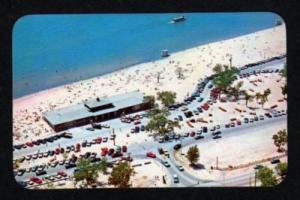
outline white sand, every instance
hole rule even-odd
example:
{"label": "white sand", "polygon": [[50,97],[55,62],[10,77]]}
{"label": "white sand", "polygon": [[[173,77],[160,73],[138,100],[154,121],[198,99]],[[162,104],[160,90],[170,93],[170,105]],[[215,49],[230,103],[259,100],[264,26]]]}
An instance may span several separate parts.
{"label": "white sand", "polygon": [[[177,92],[177,101],[182,100],[187,93],[192,91],[198,79],[211,74],[211,69],[216,63],[229,64],[229,58],[231,54],[233,58],[232,62],[234,66],[242,66],[243,64],[255,62],[266,58],[280,55],[286,53],[286,37],[285,26],[283,25],[231,39],[200,46],[173,54],[169,57],[158,61],[141,64],[102,76],[62,86],[19,98],[13,101],[13,125],[14,141],[26,141],[48,135],[52,132],[51,128],[42,120],[42,112],[78,103],[85,99],[108,96],[138,89],[148,95],[154,94],[158,91],[163,90],[169,90]],[[176,78],[175,71],[177,67],[182,67],[184,71],[184,80]],[[156,83],[156,73],[161,72],[161,78],[160,83]]]}

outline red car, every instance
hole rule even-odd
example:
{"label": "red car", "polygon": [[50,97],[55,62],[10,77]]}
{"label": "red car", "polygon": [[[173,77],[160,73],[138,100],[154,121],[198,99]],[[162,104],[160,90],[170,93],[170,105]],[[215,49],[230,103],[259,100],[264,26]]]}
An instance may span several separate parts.
{"label": "red car", "polygon": [[127,147],[128,146],[124,145],[122,147],[122,152],[127,152]]}
{"label": "red car", "polygon": [[200,107],[203,108],[204,110],[208,110],[209,106],[207,103],[205,103]]}
{"label": "red car", "polygon": [[194,137],[195,136],[195,132],[193,130],[190,134],[191,137]]}
{"label": "red car", "polygon": [[38,184],[42,184],[43,181],[40,179],[36,177],[31,177],[30,180],[31,181]]}
{"label": "red car", "polygon": [[107,152],[108,152],[108,148],[107,147],[103,147],[102,149],[101,147],[101,156],[106,156]]}
{"label": "red car", "polygon": [[25,144],[29,147],[32,147],[33,145],[33,143],[32,142],[28,142]]}
{"label": "red car", "polygon": [[146,156],[152,158],[156,158],[156,154],[152,152],[148,152],[147,151]]}
{"label": "red car", "polygon": [[96,143],[99,144],[102,142],[102,138],[101,137],[97,137],[96,139]]}
{"label": "red car", "polygon": [[58,171],[60,172],[57,172],[57,174],[63,176],[61,177],[66,177],[68,175],[64,172],[62,171]]}
{"label": "red car", "polygon": [[237,120],[237,125],[241,125],[241,121]]}
{"label": "red car", "polygon": [[81,145],[78,143],[77,142],[75,152],[80,152]]}
{"label": "red car", "polygon": [[55,154],[59,154],[60,152],[60,148],[56,148],[55,150]]}

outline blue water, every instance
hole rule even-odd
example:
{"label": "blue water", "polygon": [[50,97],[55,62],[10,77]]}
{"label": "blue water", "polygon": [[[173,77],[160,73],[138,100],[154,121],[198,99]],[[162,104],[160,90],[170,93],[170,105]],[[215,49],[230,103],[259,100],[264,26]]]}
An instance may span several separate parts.
{"label": "blue water", "polygon": [[185,13],[187,20],[183,22],[174,24],[168,22],[179,14],[167,14],[111,14],[79,15],[32,15],[21,18],[16,22],[13,31],[13,97],[15,98],[49,88],[107,73],[131,65],[160,58],[160,50],[168,49],[171,53],[214,41],[230,38],[274,26],[275,21],[281,17],[272,13],[221,13],[217,14],[207,13]]}

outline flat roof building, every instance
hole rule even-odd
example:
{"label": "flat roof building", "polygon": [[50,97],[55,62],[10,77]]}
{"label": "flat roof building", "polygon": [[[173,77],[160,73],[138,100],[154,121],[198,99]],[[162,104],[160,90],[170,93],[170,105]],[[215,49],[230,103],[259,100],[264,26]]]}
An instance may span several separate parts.
{"label": "flat roof building", "polygon": [[133,91],[135,92],[131,92],[117,95],[102,99],[97,98],[93,100],[83,101],[82,103],[75,105],[55,110],[46,112],[43,115],[44,120],[56,131],[60,131],[75,127],[81,126],[95,122],[99,122],[119,117],[123,114],[127,114],[136,112],[148,109],[152,107],[151,102],[144,102],[144,95],[137,91]]}

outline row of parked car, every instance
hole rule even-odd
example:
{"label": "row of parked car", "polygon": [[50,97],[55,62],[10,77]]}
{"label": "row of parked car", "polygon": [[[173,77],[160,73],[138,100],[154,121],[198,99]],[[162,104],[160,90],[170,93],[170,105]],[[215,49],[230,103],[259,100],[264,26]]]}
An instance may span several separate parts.
{"label": "row of parked car", "polygon": [[33,141],[27,142],[24,144],[15,145],[13,146],[13,150],[17,149],[18,150],[23,149],[21,148],[33,147],[34,145],[39,146],[41,144],[51,143],[61,138],[72,138],[72,134],[68,132],[62,132],[64,133],[57,134],[57,135],[42,139],[35,140]]}
{"label": "row of parked car", "polygon": [[46,180],[51,181],[55,181],[64,179],[68,176],[64,171],[61,171],[57,172],[57,174],[48,176],[47,176],[42,179],[35,176],[31,177],[28,181],[20,181],[16,182],[21,186],[24,187],[31,186],[35,184],[39,185],[43,183]]}
{"label": "row of parked car", "polygon": [[254,67],[258,65],[261,65],[266,63],[269,62],[276,60],[278,60],[282,59],[286,57],[286,54],[283,55],[270,58],[260,61],[253,63],[248,64],[240,68],[242,70]]}
{"label": "row of parked car", "polygon": [[[190,96],[185,98],[183,102],[179,103],[175,103],[175,104],[168,106],[169,110],[175,110],[183,106],[187,106],[188,105],[198,98],[197,102],[202,102],[203,100],[202,96],[201,98],[200,96],[204,89],[207,83],[209,82],[210,78],[208,78],[210,77],[206,78],[202,81],[200,81],[198,82],[195,90]],[[214,86],[210,85],[207,87],[211,88]]]}

